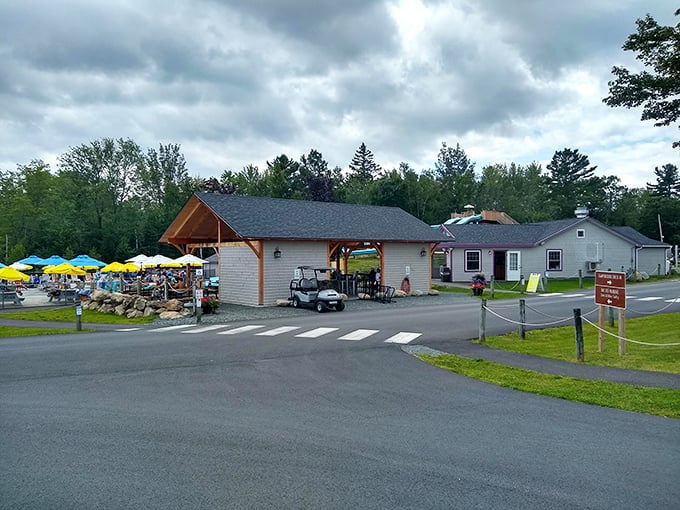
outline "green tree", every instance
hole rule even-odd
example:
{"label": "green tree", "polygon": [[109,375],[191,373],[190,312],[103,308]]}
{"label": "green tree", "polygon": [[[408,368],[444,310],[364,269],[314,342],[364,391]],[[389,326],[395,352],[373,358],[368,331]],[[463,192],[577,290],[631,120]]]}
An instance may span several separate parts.
{"label": "green tree", "polygon": [[662,196],[672,198],[676,198],[680,197],[680,175],[678,172],[678,168],[674,165],[669,163],[662,166],[661,169],[655,166],[656,183],[654,184],[647,183],[647,189],[651,191],[654,195]]}
{"label": "green tree", "polygon": [[257,166],[251,164],[246,166],[239,172],[233,172],[226,169],[221,175],[220,180],[223,185],[234,188],[237,194],[253,196],[266,196],[266,188],[263,176],[259,171]]}
{"label": "green tree", "polygon": [[474,170],[475,164],[469,160],[465,152],[457,142],[455,149],[443,142],[439,152],[433,173],[441,184],[445,200],[448,205],[450,212],[463,210],[465,205],[476,202],[478,191],[478,184]]}
{"label": "green tree", "polygon": [[303,199],[308,200],[328,202],[332,202],[336,201],[336,186],[340,174],[339,167],[330,172],[327,163],[319,151],[312,149],[308,155],[301,155],[299,169],[301,193]]}
{"label": "green tree", "polygon": [[[643,106],[641,120],[653,120],[655,126],[666,126],[676,122],[680,116],[680,23],[673,27],[659,25],[657,21],[648,14],[644,18],[636,20],[637,32],[629,36],[623,46],[624,50],[637,52],[636,59],[642,62],[649,69],[634,74],[622,67],[614,66],[612,70],[615,80],[609,82],[609,95],[602,101],[615,108],[622,106],[629,108]],[[672,146],[680,147],[680,141],[675,141]],[[680,8],[674,12],[676,16],[680,15]]]}
{"label": "green tree", "polygon": [[351,176],[359,178],[367,182],[371,181],[379,175],[382,169],[374,160],[374,154],[366,147],[365,143],[362,142],[352,159],[349,165],[350,173]]}
{"label": "green tree", "polygon": [[596,166],[591,166],[587,156],[579,153],[578,149],[566,148],[560,151],[556,151],[547,167],[550,172],[546,179],[548,191],[548,202],[555,219],[571,217],[576,207],[580,205],[589,206],[589,192],[600,183],[593,179]]}

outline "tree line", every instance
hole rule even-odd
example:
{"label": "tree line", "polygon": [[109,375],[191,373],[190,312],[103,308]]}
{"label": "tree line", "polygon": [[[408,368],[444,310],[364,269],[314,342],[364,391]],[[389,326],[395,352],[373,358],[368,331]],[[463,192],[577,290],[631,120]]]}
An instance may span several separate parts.
{"label": "tree line", "polygon": [[676,166],[670,163],[654,169],[656,180],[644,189],[629,189],[615,176],[597,176],[587,156],[577,149],[565,148],[556,152],[544,171],[540,164],[493,164],[478,171],[461,146],[442,143],[434,167],[418,171],[405,161],[397,168],[383,169],[363,142],[357,149],[346,170],[336,166],[331,169],[321,153],[314,149],[297,159],[282,154],[267,162],[263,170],[251,164],[238,171],[224,171],[219,178],[204,179],[190,175],[179,145],[161,145],[157,148],[144,150],[132,140],[107,138],[78,146],[58,158],[58,166],[54,172],[47,163],[35,160],[12,171],[0,171],[0,202],[4,205],[0,219],[0,238],[5,244],[1,259],[7,264],[31,254],[42,256],[57,254],[70,258],[82,252],[107,261],[126,259],[138,253],[177,255],[173,247],[157,243],[159,238],[192,194],[201,191],[399,207],[430,224],[441,224],[454,212],[462,212],[467,204],[473,204],[477,210],[492,209],[505,212],[521,223],[572,217],[577,206],[587,206],[592,216],[610,225],[628,225],[658,240],[660,216],[665,242],[680,243],[680,176]]}

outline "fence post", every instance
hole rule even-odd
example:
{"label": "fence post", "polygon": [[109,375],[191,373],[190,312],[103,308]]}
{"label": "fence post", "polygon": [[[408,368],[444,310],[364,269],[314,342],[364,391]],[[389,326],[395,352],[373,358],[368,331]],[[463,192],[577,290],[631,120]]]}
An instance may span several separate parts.
{"label": "fence post", "polygon": [[523,294],[527,293],[526,292],[526,283],[524,277],[525,276],[521,274],[520,277],[520,292]]}
{"label": "fence post", "polygon": [[478,338],[480,342],[485,342],[486,336],[486,306],[487,300],[482,298],[481,303],[481,308],[479,326],[479,338]]}
{"label": "fence post", "polygon": [[614,308],[610,306],[609,308],[608,306],[608,324],[611,328],[612,327],[614,326]]}
{"label": "fence post", "polygon": [[584,362],[584,352],[583,335],[581,311],[578,307],[573,310],[574,314],[575,328],[576,352],[577,361]]}
{"label": "fence post", "polygon": [[519,333],[520,339],[524,340],[526,337],[525,319],[526,317],[526,306],[525,299],[519,299],[520,312],[520,316]]}
{"label": "fence post", "polygon": [[604,332],[605,324],[605,305],[598,305],[598,324],[599,328],[598,333],[598,352],[604,352],[605,348],[605,330]]}
{"label": "fence post", "polygon": [[490,296],[492,300],[494,298],[495,288],[495,279],[494,275],[491,275],[490,278]]}
{"label": "fence post", "polygon": [[583,282],[582,271],[580,268],[578,271],[578,285],[579,289],[582,289],[583,287]]}
{"label": "fence post", "polygon": [[618,326],[618,334],[619,338],[618,349],[619,355],[624,355],[626,348],[624,337],[625,338],[625,309],[619,309],[618,318],[619,321]]}

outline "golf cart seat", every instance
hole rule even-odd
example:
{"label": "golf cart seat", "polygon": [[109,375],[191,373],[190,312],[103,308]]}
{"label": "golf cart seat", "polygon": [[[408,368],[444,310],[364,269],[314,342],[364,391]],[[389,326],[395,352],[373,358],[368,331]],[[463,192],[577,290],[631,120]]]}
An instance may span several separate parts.
{"label": "golf cart seat", "polygon": [[300,289],[305,292],[316,290],[317,288],[316,282],[312,280],[307,278],[304,278],[300,280]]}

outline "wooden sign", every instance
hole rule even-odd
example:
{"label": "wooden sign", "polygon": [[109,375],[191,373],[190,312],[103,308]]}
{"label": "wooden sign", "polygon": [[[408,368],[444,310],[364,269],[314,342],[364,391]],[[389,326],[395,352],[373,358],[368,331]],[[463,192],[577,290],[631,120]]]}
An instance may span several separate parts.
{"label": "wooden sign", "polygon": [[609,306],[622,309],[626,309],[626,276],[624,272],[596,271],[595,276],[595,303],[601,305]]}

